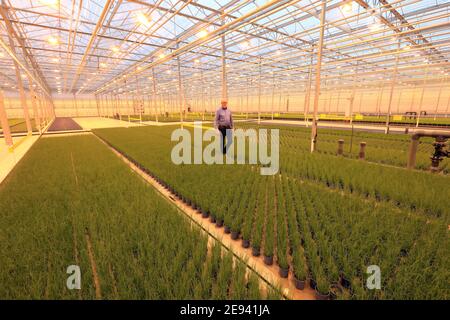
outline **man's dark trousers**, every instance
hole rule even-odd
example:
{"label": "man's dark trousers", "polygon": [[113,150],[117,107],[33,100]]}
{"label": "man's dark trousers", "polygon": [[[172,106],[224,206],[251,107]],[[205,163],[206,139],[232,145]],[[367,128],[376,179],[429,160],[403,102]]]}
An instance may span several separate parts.
{"label": "man's dark trousers", "polygon": [[[228,140],[231,137],[227,136],[227,130],[232,128],[229,126],[219,126],[218,128],[221,134],[221,141],[222,149],[222,153],[225,154],[227,150],[226,149],[227,144],[231,144],[230,143]],[[227,137],[227,143],[226,141],[225,143],[225,138]]]}

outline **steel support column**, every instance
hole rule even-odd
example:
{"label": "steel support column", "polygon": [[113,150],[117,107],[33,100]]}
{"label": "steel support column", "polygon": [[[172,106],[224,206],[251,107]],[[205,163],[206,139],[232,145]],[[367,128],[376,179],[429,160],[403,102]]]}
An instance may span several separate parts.
{"label": "steel support column", "polygon": [[321,12],[320,19],[320,34],[318,46],[318,50],[317,57],[315,87],[314,106],[314,110],[312,126],[311,135],[311,147],[310,151],[313,152],[316,150],[317,136],[317,115],[318,111],[320,94],[321,78],[321,71],[322,59],[324,36],[325,29],[326,5],[326,1],[322,0]]}

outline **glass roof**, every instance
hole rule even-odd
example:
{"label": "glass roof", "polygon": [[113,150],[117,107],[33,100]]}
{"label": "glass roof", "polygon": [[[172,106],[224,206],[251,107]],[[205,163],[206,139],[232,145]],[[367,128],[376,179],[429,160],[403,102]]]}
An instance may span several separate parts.
{"label": "glass roof", "polygon": [[[246,0],[139,0],[133,1],[109,0],[5,0],[0,8],[0,85],[3,90],[14,90],[17,82],[13,60],[19,63],[25,86],[33,85],[52,94],[151,94],[155,89],[160,93],[178,92],[180,80],[187,95],[199,95],[207,89],[209,94],[220,94],[222,59],[224,53],[230,95],[276,86],[287,91],[302,92],[308,84],[308,79],[314,78],[320,32],[321,0],[288,1]],[[324,42],[323,46],[321,83],[322,91],[349,87],[379,88],[392,82],[395,77],[397,86],[417,86],[448,81],[450,46],[450,2],[446,0],[369,0],[345,1],[326,1]]]}

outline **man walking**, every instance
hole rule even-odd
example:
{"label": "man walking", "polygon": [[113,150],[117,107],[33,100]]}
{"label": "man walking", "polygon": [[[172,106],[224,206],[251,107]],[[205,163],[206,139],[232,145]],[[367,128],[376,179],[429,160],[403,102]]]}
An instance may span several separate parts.
{"label": "man walking", "polygon": [[[232,143],[232,137],[233,121],[231,111],[227,107],[228,104],[226,100],[221,100],[221,107],[216,111],[214,123],[214,127],[220,131],[221,137],[222,152],[225,154]],[[227,141],[225,142],[225,137]]]}

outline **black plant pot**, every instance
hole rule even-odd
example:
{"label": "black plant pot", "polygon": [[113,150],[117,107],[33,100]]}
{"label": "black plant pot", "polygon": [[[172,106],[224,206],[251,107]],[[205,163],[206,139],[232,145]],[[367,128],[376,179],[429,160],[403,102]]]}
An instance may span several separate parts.
{"label": "black plant pot", "polygon": [[305,280],[298,280],[296,277],[294,280],[295,287],[299,290],[304,290],[306,282]]}
{"label": "black plant pot", "polygon": [[207,211],[203,211],[202,214],[203,219],[204,218],[208,218],[209,216],[209,212]]}
{"label": "black plant pot", "polygon": [[229,226],[225,226],[224,228],[224,232],[227,234],[230,234],[231,232],[231,228]]}
{"label": "black plant pot", "polygon": [[245,248],[249,248],[250,244],[249,240],[247,240],[243,239],[242,242],[242,247]]}
{"label": "black plant pot", "polygon": [[280,277],[284,278],[288,278],[289,268],[285,268],[279,267],[279,273]]}
{"label": "black plant pot", "polygon": [[210,222],[212,223],[216,223],[216,219],[212,214],[210,217]]}
{"label": "black plant pot", "polygon": [[315,279],[309,279],[309,283],[311,288],[315,290],[317,287],[317,285],[315,281],[313,280]]}
{"label": "black plant pot", "polygon": [[315,293],[316,299],[319,300],[329,300],[330,296],[330,294],[329,293],[325,294],[323,294],[319,292],[316,289]]}
{"label": "black plant pot", "polygon": [[273,263],[273,256],[268,256],[264,255],[264,263],[267,265],[272,265]]}
{"label": "black plant pot", "polygon": [[188,206],[191,206],[192,205],[192,201],[188,199],[186,202]]}
{"label": "black plant pot", "polygon": [[231,239],[233,240],[237,240],[239,236],[239,232],[235,231],[231,231]]}
{"label": "black plant pot", "polygon": [[252,255],[256,257],[260,256],[260,248],[252,247]]}
{"label": "black plant pot", "polygon": [[216,227],[221,228],[222,227],[224,222],[223,221],[222,219],[216,219]]}
{"label": "black plant pot", "polygon": [[342,286],[343,287],[347,289],[349,289],[351,285],[350,281],[349,281],[343,277],[341,275],[340,283]]}

